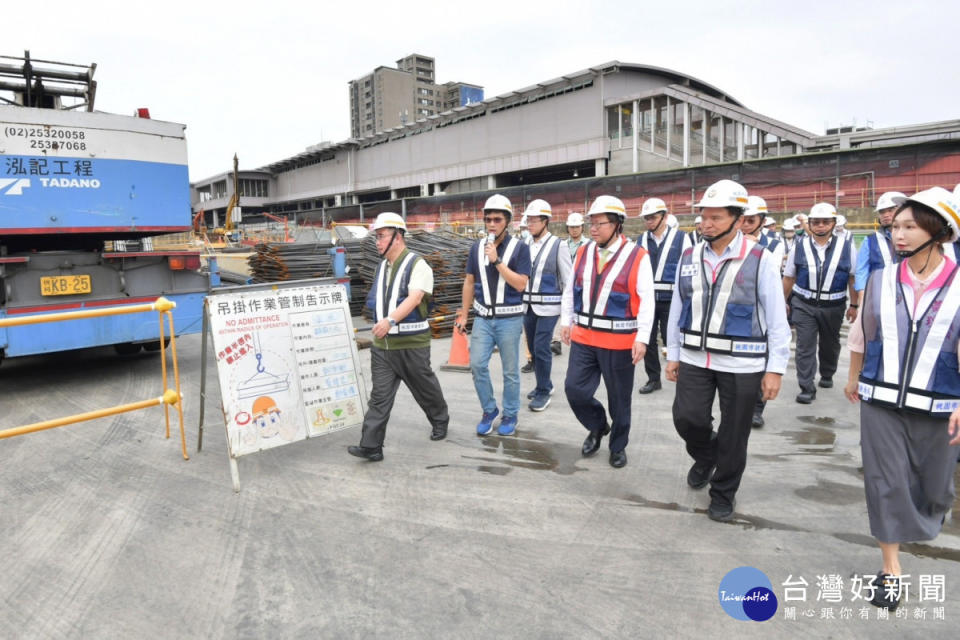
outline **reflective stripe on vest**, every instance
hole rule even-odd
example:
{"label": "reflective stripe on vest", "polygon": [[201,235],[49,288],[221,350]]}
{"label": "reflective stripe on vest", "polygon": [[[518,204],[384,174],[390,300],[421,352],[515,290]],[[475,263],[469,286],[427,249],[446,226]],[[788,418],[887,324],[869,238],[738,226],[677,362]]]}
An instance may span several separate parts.
{"label": "reflective stripe on vest", "polygon": [[[608,259],[605,269],[600,274],[595,273],[598,263],[598,248],[595,242],[591,242],[580,254],[580,258],[574,268],[574,294],[575,322],[577,326],[592,330],[614,333],[636,333],[637,324],[631,302],[636,296],[635,288],[636,283],[630,281],[630,274],[636,260],[642,260],[642,250],[636,243],[624,238],[620,247],[612,259]],[[622,276],[627,282],[617,294],[627,296],[622,312],[613,313],[613,310],[607,308],[614,285]]]}
{"label": "reflective stripe on vest", "polygon": [[[640,237],[640,245],[650,254],[654,271],[654,287],[657,299],[662,301],[671,299],[676,277],[677,266],[681,257],[684,240],[684,233],[679,231],[675,228],[668,228],[662,243],[657,244],[652,232],[646,231]],[[665,295],[668,291],[671,295]]]}
{"label": "reflective stripe on vest", "polygon": [[[487,274],[484,249],[487,239],[483,237],[479,242],[477,254],[478,262],[478,270],[482,295],[482,303],[475,294],[473,307],[478,314],[484,317],[505,317],[523,314],[522,293],[518,292],[517,301],[510,304],[505,304],[505,297],[506,279],[498,275],[495,280],[496,284],[495,297],[491,296],[491,290]],[[521,243],[517,239],[510,237],[501,260],[504,264],[508,264]]]}
{"label": "reflective stripe on vest", "polygon": [[865,346],[864,360],[858,390],[863,400],[895,408],[904,408],[932,415],[945,417],[960,405],[960,376],[957,359],[957,346],[960,333],[960,285],[957,281],[957,267],[953,265],[942,286],[926,290],[915,307],[919,312],[915,317],[911,316],[912,304],[901,281],[908,277],[905,264],[887,266],[869,279],[862,306]]}
{"label": "reflective stripe on vest", "polygon": [[892,250],[892,242],[882,230],[866,237],[866,241],[868,246],[868,266],[870,272],[881,269],[895,262]]}
{"label": "reflective stripe on vest", "polygon": [[[390,268],[388,260],[382,260],[378,267],[374,278],[373,295],[375,302],[375,321],[379,321],[395,311],[408,295],[408,289],[409,281],[415,262],[420,257],[416,254],[408,251],[401,262],[396,268],[393,282],[388,291],[387,279]],[[429,322],[419,313],[419,304],[407,317],[389,329],[388,335],[409,335],[429,331]]]}
{"label": "reflective stripe on vest", "polygon": [[765,250],[744,237],[740,255],[723,261],[715,281],[711,282],[707,266],[702,258],[707,244],[702,243],[686,251],[681,259],[678,284],[682,306],[679,324],[683,347],[722,354],[746,357],[766,357],[767,341],[765,327],[758,311],[757,284],[760,261]]}
{"label": "reflective stripe on vest", "polygon": [[[558,263],[558,253],[560,246],[560,239],[547,233],[547,237],[543,242],[532,267],[532,273],[528,280],[526,289],[523,294],[523,302],[528,303],[550,305],[557,305],[561,303],[562,292],[559,286],[560,277]],[[547,277],[544,282],[545,273]]]}
{"label": "reflective stripe on vest", "polygon": [[852,265],[849,258],[850,250],[846,240],[833,234],[825,252],[824,264],[820,262],[818,253],[811,238],[807,237],[796,245],[795,252],[796,277],[792,292],[805,299],[813,301],[836,301],[845,299]]}

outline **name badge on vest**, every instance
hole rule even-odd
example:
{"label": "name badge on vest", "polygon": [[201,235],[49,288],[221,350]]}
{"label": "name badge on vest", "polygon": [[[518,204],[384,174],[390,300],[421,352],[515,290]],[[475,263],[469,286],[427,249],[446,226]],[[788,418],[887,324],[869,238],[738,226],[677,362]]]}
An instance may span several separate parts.
{"label": "name badge on vest", "polygon": [[680,277],[697,277],[699,274],[699,264],[689,264],[681,266],[681,270]]}

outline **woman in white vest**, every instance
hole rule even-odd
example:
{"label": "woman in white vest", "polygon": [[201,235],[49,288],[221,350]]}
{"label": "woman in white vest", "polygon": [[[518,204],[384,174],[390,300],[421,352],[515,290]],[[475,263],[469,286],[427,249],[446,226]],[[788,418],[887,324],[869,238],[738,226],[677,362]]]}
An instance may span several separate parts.
{"label": "woman in white vest", "polygon": [[954,471],[960,446],[960,377],[957,353],[960,328],[960,276],[957,264],[943,255],[941,243],[955,241],[960,233],[960,205],[948,190],[936,187],[899,199],[892,226],[892,240],[900,261],[870,273],[864,292],[863,305],[849,335],[850,367],[845,394],[851,402],[863,401],[860,413],[862,454],[865,489],[870,528],[882,551],[882,570],[873,581],[873,605],[893,610],[899,605],[902,594],[899,544],[936,538],[954,499]]}

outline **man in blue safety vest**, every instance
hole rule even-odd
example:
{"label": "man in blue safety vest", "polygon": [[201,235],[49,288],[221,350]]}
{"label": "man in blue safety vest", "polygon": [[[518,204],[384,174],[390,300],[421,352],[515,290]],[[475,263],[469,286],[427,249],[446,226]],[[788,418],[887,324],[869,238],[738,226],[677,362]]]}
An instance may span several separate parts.
{"label": "man in blue safety vest", "polygon": [[[730,180],[722,180],[709,187],[698,204],[703,220],[703,241],[683,253],[668,322],[668,363],[664,375],[677,384],[673,408],[674,425],[694,463],[687,475],[687,484],[695,490],[711,484],[708,517],[723,522],[733,517],[735,496],[745,469],[753,406],[761,389],[764,401],[777,397],[789,356],[790,331],[786,321],[779,269],[772,254],[739,231],[740,217],[748,203],[745,187]],[[721,420],[716,434],[712,432],[711,411],[718,392]]]}
{"label": "man in blue safety vest", "polygon": [[500,435],[512,435],[516,431],[520,401],[520,375],[519,352],[524,310],[522,297],[530,274],[531,265],[529,245],[509,235],[508,230],[513,211],[509,198],[495,193],[484,204],[483,213],[487,236],[478,240],[471,248],[467,259],[461,305],[455,325],[455,329],[465,334],[470,308],[474,310],[475,316],[470,344],[470,365],[475,387],[483,412],[476,429],[478,435],[488,435],[493,429],[493,422],[499,414],[488,365],[495,347],[499,350],[503,377],[502,416],[497,430]]}
{"label": "man in blue safety vest", "polygon": [[553,390],[551,375],[553,354],[551,344],[554,330],[560,315],[561,302],[563,289],[571,274],[572,262],[564,242],[549,232],[548,225],[552,215],[552,208],[545,200],[536,199],[529,203],[524,215],[530,232],[531,271],[523,297],[525,310],[524,317],[524,332],[532,359],[536,378],[536,386],[526,397],[531,401],[527,408],[536,412],[545,410],[550,403]]}
{"label": "man in blue safety vest", "polygon": [[[839,336],[844,317],[852,322],[856,318],[859,294],[854,287],[854,265],[857,257],[851,238],[833,234],[838,214],[832,204],[823,202],[813,206],[808,217],[810,235],[796,243],[787,258],[783,274],[783,295],[789,302],[789,312],[797,334],[795,355],[797,375],[800,391],[796,398],[797,403],[810,404],[816,397],[814,378],[819,358],[820,388],[832,388],[841,347]],[[850,304],[847,308],[848,293]]]}
{"label": "man in blue safety vest", "polygon": [[855,270],[855,291],[861,291],[865,288],[869,274],[886,266],[898,261],[892,242],[890,234],[890,228],[899,202],[907,197],[902,193],[895,191],[883,193],[877,201],[876,212],[880,229],[866,237],[861,244],[858,254]]}
{"label": "man in blue safety vest", "polygon": [[657,334],[659,333],[662,345],[666,345],[667,324],[676,276],[677,266],[683,253],[691,244],[689,236],[677,228],[667,226],[668,208],[662,199],[653,197],[646,200],[641,207],[641,216],[647,229],[637,240],[637,244],[648,252],[654,277],[655,305],[654,318],[644,357],[644,365],[647,381],[638,391],[639,394],[649,394],[662,388],[660,356],[657,346]]}
{"label": "man in blue safety vest", "polygon": [[431,336],[427,318],[428,302],[433,290],[433,272],[423,258],[407,249],[404,238],[406,226],[402,217],[396,213],[386,212],[379,215],[374,224],[377,251],[383,258],[377,269],[366,305],[372,309],[375,323],[372,330],[371,365],[372,380],[371,393],[363,423],[360,445],[348,447],[349,454],[372,461],[383,460],[382,449],[386,428],[399,385],[402,381],[408,387],[432,426],[431,441],[446,438],[449,420],[448,408],[437,377],[430,366]]}

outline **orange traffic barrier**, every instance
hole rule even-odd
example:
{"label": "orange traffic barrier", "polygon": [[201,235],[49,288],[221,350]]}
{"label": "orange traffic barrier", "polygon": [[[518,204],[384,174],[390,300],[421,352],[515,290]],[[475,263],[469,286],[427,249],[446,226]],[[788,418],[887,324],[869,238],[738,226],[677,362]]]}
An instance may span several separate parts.
{"label": "orange traffic barrier", "polygon": [[452,336],[451,348],[448,362],[440,367],[443,370],[466,371],[470,371],[470,361],[469,350],[466,335],[455,327]]}
{"label": "orange traffic barrier", "polygon": [[[183,413],[173,316],[171,310],[176,307],[175,303],[161,296],[155,302],[136,305],[126,305],[108,308],[24,316],[0,319],[0,327],[19,326],[152,311],[158,311],[163,385],[163,395],[159,397],[137,402],[7,429],[0,431],[0,439],[67,425],[159,405],[164,405],[166,428],[165,438],[170,438],[170,418],[169,409],[172,404],[178,411],[182,453],[185,460],[189,459],[186,446],[183,419]],[[166,355],[167,340],[165,336],[164,317],[167,320],[174,381],[174,389],[169,388]]]}

